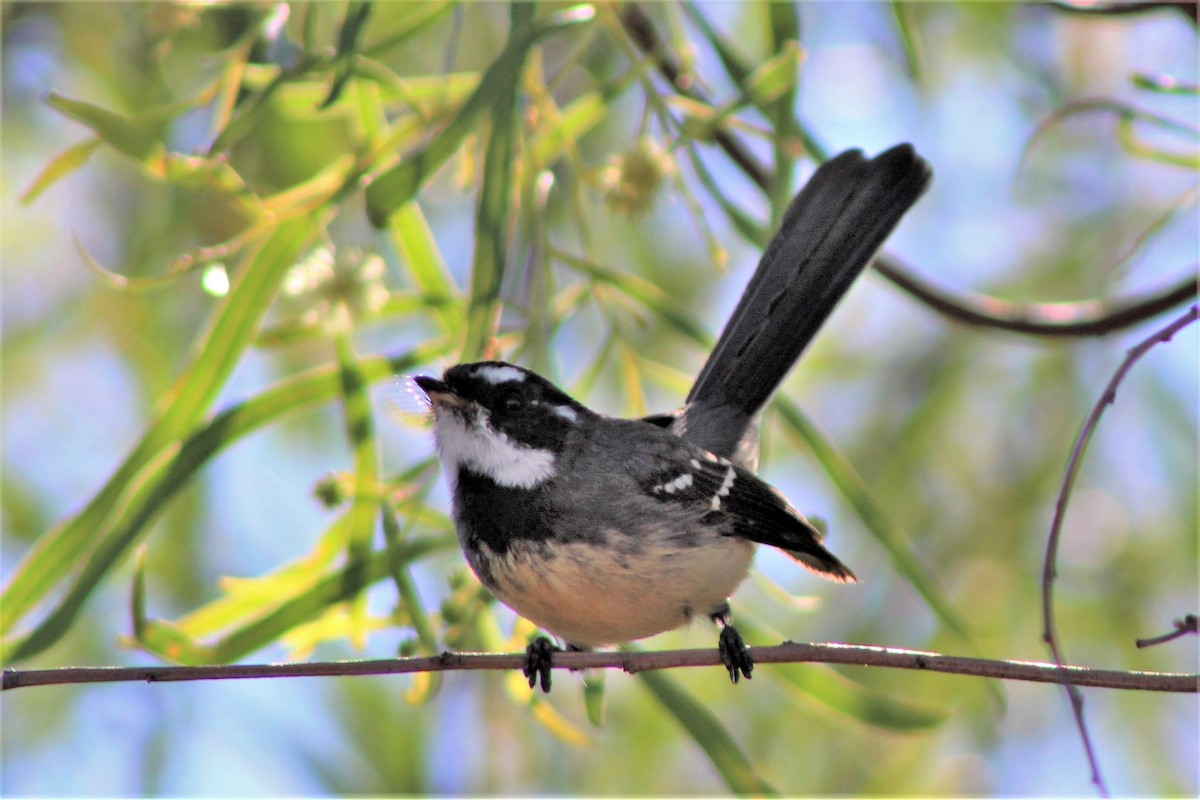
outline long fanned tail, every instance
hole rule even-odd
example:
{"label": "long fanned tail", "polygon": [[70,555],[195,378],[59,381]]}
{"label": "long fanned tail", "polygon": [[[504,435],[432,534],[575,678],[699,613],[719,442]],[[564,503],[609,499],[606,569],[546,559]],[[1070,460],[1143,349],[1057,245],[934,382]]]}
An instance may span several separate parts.
{"label": "long fanned tail", "polygon": [[720,456],[734,456],[743,434],[876,251],[928,185],[932,174],[928,164],[906,143],[867,160],[859,149],[847,151],[822,165],[795,198],[690,393],[683,414],[672,427],[679,435]]}

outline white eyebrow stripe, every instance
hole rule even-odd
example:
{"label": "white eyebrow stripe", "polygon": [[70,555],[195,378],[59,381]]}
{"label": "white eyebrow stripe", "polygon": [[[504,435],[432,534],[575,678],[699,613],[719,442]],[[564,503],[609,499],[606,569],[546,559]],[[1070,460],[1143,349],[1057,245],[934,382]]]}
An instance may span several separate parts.
{"label": "white eyebrow stripe", "polygon": [[496,385],[508,382],[523,382],[526,378],[526,373],[515,367],[506,365],[502,366],[492,365],[486,365],[475,369],[472,374],[491,384]]}
{"label": "white eyebrow stripe", "polygon": [[569,421],[574,422],[578,422],[578,414],[575,409],[565,405],[555,405],[551,408],[555,414]]}

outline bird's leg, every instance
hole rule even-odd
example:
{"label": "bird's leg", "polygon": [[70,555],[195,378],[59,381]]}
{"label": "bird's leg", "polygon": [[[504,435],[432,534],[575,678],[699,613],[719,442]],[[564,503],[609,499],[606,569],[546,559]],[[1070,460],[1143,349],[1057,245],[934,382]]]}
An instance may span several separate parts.
{"label": "bird's leg", "polygon": [[553,653],[566,651],[575,652],[582,652],[585,648],[577,646],[568,642],[563,649],[554,645],[546,636],[538,636],[527,646],[525,662],[522,670],[529,683],[531,689],[540,683],[543,693],[549,693],[551,686],[551,674]]}
{"label": "bird's leg", "polygon": [[731,623],[731,612],[727,603],[709,615],[721,629],[718,643],[718,648],[721,660],[728,671],[732,682],[736,684],[743,675],[747,680],[752,678],[753,661],[749,649],[736,629]]}
{"label": "bird's leg", "polygon": [[550,692],[551,684],[552,653],[562,651],[544,636],[538,636],[527,645],[523,674],[527,679],[531,689],[540,682],[541,689],[545,693]]}

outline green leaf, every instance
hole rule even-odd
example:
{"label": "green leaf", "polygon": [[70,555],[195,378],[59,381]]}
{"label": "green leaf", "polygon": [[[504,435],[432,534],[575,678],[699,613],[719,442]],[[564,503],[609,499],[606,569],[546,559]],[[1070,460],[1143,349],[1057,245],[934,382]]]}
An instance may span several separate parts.
{"label": "green leaf", "polygon": [[738,54],[729,41],[716,30],[700,12],[699,6],[695,3],[689,2],[684,7],[692,20],[705,38],[713,48],[731,83],[735,86],[742,86],[753,68]]}
{"label": "green leaf", "polygon": [[436,303],[436,314],[446,333],[457,333],[466,324],[461,305],[451,301],[459,297],[461,293],[447,267],[420,205],[414,201],[401,207],[392,217],[382,239],[389,247],[380,248],[386,254],[392,247],[402,258],[414,283],[430,302]]}
{"label": "green leaf", "polygon": [[146,161],[152,154],[164,152],[157,134],[146,125],[89,103],[70,99],[51,92],[46,99],[47,104],[64,114],[88,126],[105,142],[121,153],[138,161]]}
{"label": "green leaf", "polygon": [[563,153],[568,143],[573,144],[604,121],[610,112],[610,107],[606,96],[599,92],[589,92],[577,98],[564,108],[555,124],[540,132],[529,145],[530,172],[536,173],[551,166]]}
{"label": "green leaf", "polygon": [[[400,556],[405,551],[403,546],[416,518],[410,514],[406,518],[406,524],[402,530],[392,509],[385,502],[380,504],[382,525],[389,553],[395,553],[396,557],[389,560],[390,574],[397,588],[401,603],[408,615],[423,650],[427,654],[435,654],[439,648],[438,637],[421,602],[408,568],[408,562]],[[410,501],[404,504],[405,510],[411,512],[419,503]],[[424,472],[431,462],[427,460],[417,466]],[[408,471],[410,479],[418,474],[416,469]],[[421,501],[424,496],[417,496],[415,500]]]}
{"label": "green leaf", "polygon": [[103,140],[98,137],[93,137],[66,149],[48,163],[21,196],[20,201],[22,205],[30,204],[55,182],[73,172],[87,162],[95,149]]}
{"label": "green leaf", "polygon": [[323,577],[304,592],[285,598],[276,608],[261,618],[253,621],[223,637],[211,647],[218,663],[230,663],[273,643],[297,626],[316,618],[333,604],[351,599],[364,586],[370,585],[388,576],[392,559],[408,563],[435,553],[457,549],[457,539],[451,534],[407,541],[398,552],[379,551],[372,553],[365,562],[348,565]]}
{"label": "green leaf", "polygon": [[637,674],[643,683],[668,712],[676,719],[704,751],[731,791],[743,795],[778,795],[777,791],[758,775],[750,761],[737,745],[730,734],[714,715],[665,672],[648,671]]}
{"label": "green leaf", "polygon": [[[354,482],[350,512],[347,522],[347,564],[363,563],[374,536],[379,487],[378,451],[372,407],[366,388],[367,383],[355,355],[350,332],[346,330],[334,334],[334,345],[338,363],[346,434],[353,454],[354,468]],[[365,647],[366,594],[359,594],[352,610],[356,646]]]}
{"label": "green leaf", "polygon": [[236,661],[277,641],[294,628],[314,620],[334,604],[352,599],[360,592],[359,580],[367,586],[386,577],[389,571],[389,559],[398,558],[407,563],[457,546],[456,538],[448,535],[418,539],[405,543],[399,552],[391,555],[385,550],[369,553],[364,561],[352,563],[317,576],[310,582],[300,585],[290,582],[282,586],[274,605],[259,617],[245,621],[237,628],[214,642],[206,644],[188,635],[181,625],[160,621],[151,621],[138,644],[161,657],[187,664],[218,664]]}
{"label": "green leaf", "polygon": [[946,627],[953,631],[967,643],[971,642],[968,626],[946,597],[934,575],[917,559],[912,541],[902,527],[875,499],[866,483],[849,462],[794,403],[786,398],[777,397],[773,404],[787,430],[809,447],[826,473],[855,511],[864,525],[888,553],[897,572],[909,582],[926,601],[930,608]]}
{"label": "green leaf", "polygon": [[[772,121],[773,133],[771,139],[773,154],[772,178],[769,191],[773,224],[777,224],[782,218],[792,198],[792,165],[800,153],[795,114],[797,79],[800,63],[798,9],[793,3],[775,3],[768,6],[775,56],[770,60],[779,62],[773,70],[765,73],[769,87],[773,90],[760,105],[764,113]],[[752,78],[759,75],[757,69]]]}
{"label": "green leaf", "polygon": [[369,2],[351,2],[348,6],[339,34],[336,57],[337,71],[327,96],[318,108],[323,109],[328,108],[336,102],[354,73],[354,61],[366,23],[374,6]]}
{"label": "green leaf", "polygon": [[[59,637],[90,591],[128,547],[137,541],[167,502],[192,476],[218,452],[241,437],[291,411],[329,401],[336,397],[339,389],[339,375],[333,366],[306,373],[284,382],[254,398],[222,412],[183,441],[174,457],[141,477],[137,493],[128,503],[123,515],[111,524],[112,532],[100,546],[53,618],[44,623],[36,640],[33,636],[18,644],[5,643],[6,658],[12,646],[14,659],[39,652]],[[418,348],[391,358],[378,357],[360,360],[359,365],[366,380],[375,381],[391,377],[446,352],[447,345],[443,342],[424,348]]]}
{"label": "green leaf", "polygon": [[789,97],[795,91],[801,58],[798,44],[794,41],[786,41],[781,52],[761,64],[747,79],[744,90],[753,103],[761,108],[768,107],[787,93]]}
{"label": "green leaf", "polygon": [[517,74],[498,88],[492,100],[491,128],[484,159],[482,184],[477,209],[474,235],[475,241],[467,308],[467,329],[462,351],[464,360],[469,361],[484,356],[500,317],[500,292],[506,266],[509,237],[509,211],[511,200],[515,138]]}
{"label": "green leaf", "polygon": [[892,0],[891,5],[892,11],[900,41],[905,55],[905,65],[910,78],[917,83],[921,80],[922,72],[921,42],[920,29],[914,19],[914,9],[911,4],[902,0]]}
{"label": "green leaf", "polygon": [[[264,575],[251,578],[222,579],[224,594],[175,621],[182,632],[196,639],[215,636],[231,628],[244,626],[247,620],[259,618],[273,610],[285,599],[306,591],[332,569],[334,558],[344,550],[345,514],[338,517],[325,531],[314,550]],[[422,508],[409,516],[409,522],[426,530],[451,531],[454,527],[447,516],[427,508]],[[407,563],[398,556],[392,570]],[[406,551],[402,548],[395,552],[401,555]],[[337,545],[336,551],[330,549],[329,545]]]}
{"label": "green leaf", "polygon": [[[896,731],[907,731],[928,729],[944,722],[947,716],[945,711],[929,706],[908,701],[851,680],[825,664],[772,664],[769,669],[755,670],[756,677],[766,675],[786,686],[792,693],[801,693],[807,698],[816,701],[829,708],[879,728]],[[748,641],[769,642],[783,641],[785,637],[761,623],[748,621],[744,614],[739,616],[737,628]]]}
{"label": "green leaf", "polygon": [[231,291],[220,304],[209,330],[199,339],[195,357],[159,403],[159,414],[127,457],[85,509],[42,536],[18,568],[3,595],[2,630],[7,634],[40,600],[67,579],[74,565],[83,565],[70,590],[40,626],[7,655],[14,659],[33,655],[56,641],[65,631],[90,592],[132,540],[114,548],[114,516],[134,493],[146,497],[142,472],[152,466],[161,453],[190,431],[215,398],[256,333],[257,327],[285,273],[315,231],[312,219],[296,219],[284,222],[255,249],[248,254]]}
{"label": "green leaf", "polygon": [[[366,196],[368,218],[375,227],[382,228],[395,210],[410,201],[430,177],[458,148],[468,134],[475,130],[476,119],[490,106],[495,108],[498,98],[513,96],[529,49],[541,39],[567,27],[591,20],[592,16],[584,7],[574,7],[555,13],[546,24],[532,29],[514,28],[506,47],[484,73],[477,88],[453,119],[422,148],[404,158],[400,163],[377,178],[367,187]],[[529,4],[519,3],[514,5],[514,12]]]}
{"label": "green leaf", "polygon": [[401,24],[381,38],[363,47],[361,52],[372,55],[378,55],[406,41],[447,16],[456,8],[457,4],[440,0],[436,2],[425,2],[398,4],[392,4],[390,19],[394,20],[399,19]]}
{"label": "green leaf", "polygon": [[605,684],[605,670],[590,670],[585,673],[583,680],[583,697],[586,714],[590,723],[596,727],[603,727],[605,718],[605,701],[606,697]]}
{"label": "green leaf", "polygon": [[563,253],[556,253],[557,257],[567,265],[580,271],[598,282],[613,286],[627,297],[636,301],[651,311],[670,327],[703,346],[712,346],[711,336],[695,319],[692,311],[677,302],[656,285],[631,273],[614,270],[583,259],[571,257]]}

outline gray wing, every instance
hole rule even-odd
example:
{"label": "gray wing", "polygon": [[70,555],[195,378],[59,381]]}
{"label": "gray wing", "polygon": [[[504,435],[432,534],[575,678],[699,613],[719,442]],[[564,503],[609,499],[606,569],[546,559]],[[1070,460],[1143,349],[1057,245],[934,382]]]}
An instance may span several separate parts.
{"label": "gray wing", "polygon": [[[854,574],[823,546],[821,533],[792,506],[782,494],[747,470],[679,439],[663,431],[672,441],[662,439],[659,447],[641,447],[629,457],[629,470],[643,496],[664,504],[664,509],[691,511],[699,522],[723,533],[779,548],[806,567],[826,578],[844,582],[855,582]],[[658,440],[660,428],[653,434],[647,433],[647,438]]]}

